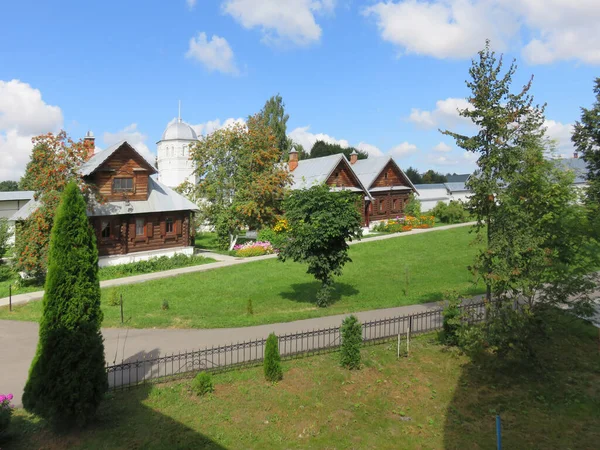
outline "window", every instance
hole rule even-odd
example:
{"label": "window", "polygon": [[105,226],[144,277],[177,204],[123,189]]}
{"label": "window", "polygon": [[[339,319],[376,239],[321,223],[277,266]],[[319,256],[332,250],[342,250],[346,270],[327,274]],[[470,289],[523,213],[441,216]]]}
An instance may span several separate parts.
{"label": "window", "polygon": [[136,218],[136,236],[144,236],[145,234],[145,220],[142,218]]}
{"label": "window", "polygon": [[110,222],[108,221],[102,221],[101,224],[101,237],[104,238],[110,238],[111,234],[111,229]]}
{"label": "window", "polygon": [[379,211],[380,213],[384,213],[385,211],[385,200],[381,199],[379,202]]}
{"label": "window", "polygon": [[387,171],[384,175],[384,179],[387,180],[388,179],[388,175]]}
{"label": "window", "polygon": [[133,178],[114,178],[113,181],[113,192],[132,192],[133,190]]}
{"label": "window", "polygon": [[174,226],[173,219],[171,218],[166,218],[165,223],[166,234],[167,233],[173,233],[174,231]]}
{"label": "window", "polygon": [[393,202],[393,210],[396,211],[399,209],[399,199],[394,199]]}

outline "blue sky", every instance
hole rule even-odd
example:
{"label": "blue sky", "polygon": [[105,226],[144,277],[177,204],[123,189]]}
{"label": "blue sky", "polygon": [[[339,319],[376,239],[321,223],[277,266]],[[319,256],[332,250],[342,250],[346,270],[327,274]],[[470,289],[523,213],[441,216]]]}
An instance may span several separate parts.
{"label": "blue sky", "polygon": [[124,137],[146,153],[152,153],[167,123],[177,115],[177,102],[182,101],[182,118],[203,133],[258,111],[270,95],[282,94],[289,114],[288,134],[307,147],[318,137],[364,148],[374,155],[392,152],[403,167],[433,168],[445,172],[464,172],[472,169],[472,161],[436,128],[468,129],[455,113],[468,93],[464,84],[471,59],[487,38],[508,58],[518,58],[519,70],[514,85],[522,84],[534,73],[534,93],[538,102],[547,102],[548,135],[559,140],[559,152],[570,155],[569,128],[579,115],[579,107],[592,103],[592,83],[600,63],[600,3],[595,0],[429,0],[408,0],[391,2],[328,0],[205,0],[37,1],[23,0],[2,5],[3,25],[0,29],[0,152],[5,163],[0,170],[0,179],[18,179],[28,159],[31,136],[64,128],[74,138],[82,137],[88,129],[94,131],[100,148]]}

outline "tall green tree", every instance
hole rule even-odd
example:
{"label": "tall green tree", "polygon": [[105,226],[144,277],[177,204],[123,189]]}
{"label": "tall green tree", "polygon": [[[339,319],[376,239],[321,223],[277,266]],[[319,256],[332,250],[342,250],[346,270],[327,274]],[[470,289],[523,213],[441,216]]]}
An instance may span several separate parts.
{"label": "tall green tree", "polygon": [[590,213],[590,217],[592,224],[592,230],[596,232],[596,236],[600,236],[600,77],[595,79],[594,86],[595,101],[591,108],[581,108],[581,119],[576,122],[572,139],[577,151],[581,153],[582,157],[586,164],[587,172],[587,182],[588,186],[585,193],[586,197],[586,203]]}
{"label": "tall green tree", "polygon": [[447,177],[444,175],[438,172],[431,169],[430,169],[423,173],[422,177],[423,183],[428,184],[444,183],[447,182]]}
{"label": "tall green tree", "polygon": [[356,151],[358,155],[358,159],[368,159],[368,153],[357,149],[353,147],[342,147],[341,145],[329,143],[321,140],[317,140],[313,145],[310,151],[310,158],[315,158],[337,154],[343,153],[349,160],[352,152]]}
{"label": "tall green tree", "polygon": [[19,191],[19,185],[17,181],[5,180],[7,181],[1,181],[0,184],[0,192],[13,191]]}
{"label": "tall green tree", "polygon": [[86,215],[86,203],[77,185],[72,181],[65,188],[55,217],[51,235],[42,317],[40,323],[38,348],[30,369],[29,377],[24,390],[23,403],[26,409],[41,416],[57,426],[85,425],[91,421],[108,387],[105,366],[103,339],[100,330],[103,315],[100,306],[100,290],[98,274],[98,256],[95,234]]}
{"label": "tall green tree", "polygon": [[467,184],[472,193],[469,203],[470,210],[477,222],[475,226],[478,233],[485,233],[485,249],[480,252],[475,270],[482,275],[487,287],[486,299],[491,301],[494,257],[492,238],[497,229],[496,223],[501,217],[500,204],[497,197],[518,171],[524,158],[523,153],[526,143],[541,139],[544,134],[543,124],[544,118],[543,114],[544,106],[533,105],[533,98],[529,93],[532,80],[515,93],[511,92],[512,79],[517,67],[514,60],[505,72],[502,57],[498,59],[487,41],[484,49],[479,52],[479,57],[473,61],[469,73],[471,79],[465,83],[472,93],[467,99],[471,107],[458,111],[461,116],[469,119],[478,130],[475,135],[465,135],[447,130],[441,132],[454,138],[458,146],[477,155],[477,167]]}
{"label": "tall green tree", "polygon": [[271,97],[265,104],[259,114],[271,129],[274,136],[277,148],[279,149],[282,156],[286,156],[290,148],[290,143],[287,136],[287,122],[289,118],[289,115],[285,113],[285,104],[280,94]]}
{"label": "tall green tree", "polygon": [[280,250],[279,257],[282,261],[290,259],[296,262],[308,263],[307,273],[312,274],[321,284],[321,288],[317,295],[317,305],[324,307],[331,303],[331,292],[334,276],[340,276],[345,264],[352,261],[348,254],[348,241],[362,237],[361,216],[356,205],[359,198],[356,194],[349,191],[331,191],[327,185],[318,185],[308,189],[292,191],[284,202],[285,215],[290,228],[287,239]]}
{"label": "tall green tree", "polygon": [[242,228],[259,229],[266,226],[272,226],[282,212],[281,207],[286,186],[290,183],[290,176],[286,169],[280,164],[281,154],[271,129],[259,114],[249,118],[246,126],[238,124],[222,129],[203,137],[191,151],[191,158],[195,161],[196,173],[199,177],[196,196],[207,201],[200,202],[201,211],[200,220],[205,220],[215,226],[222,247],[232,249]]}
{"label": "tall green tree", "polygon": [[405,173],[410,180],[413,184],[423,184],[423,179],[421,175],[418,170],[412,167],[409,167],[409,168],[405,170]]}

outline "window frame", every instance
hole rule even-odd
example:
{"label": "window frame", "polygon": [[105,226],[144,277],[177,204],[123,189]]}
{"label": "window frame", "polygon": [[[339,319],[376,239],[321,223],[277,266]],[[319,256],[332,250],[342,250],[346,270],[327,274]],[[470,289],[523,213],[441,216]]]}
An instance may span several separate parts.
{"label": "window frame", "polygon": [[[146,222],[145,218],[136,218],[135,221],[135,231],[136,229],[135,237],[137,238],[146,236]],[[140,224],[141,222],[141,227],[142,233],[138,233]]]}
{"label": "window frame", "polygon": [[[166,217],[165,220],[165,234],[167,235],[171,235],[175,234],[175,222],[172,217]],[[169,224],[171,228],[170,232],[169,230]]]}
{"label": "window frame", "polygon": [[[100,233],[101,239],[110,239],[112,236],[112,231],[111,226],[112,228],[111,221],[109,220],[101,220],[100,223]],[[107,236],[106,234],[106,230],[108,230]]]}
{"label": "window frame", "polygon": [[[133,193],[135,192],[135,188],[134,177],[114,177],[112,181],[112,192],[115,193]],[[131,188],[125,188],[119,187],[118,189],[115,185],[118,180],[120,185],[121,184],[123,180],[130,180],[131,182]]]}

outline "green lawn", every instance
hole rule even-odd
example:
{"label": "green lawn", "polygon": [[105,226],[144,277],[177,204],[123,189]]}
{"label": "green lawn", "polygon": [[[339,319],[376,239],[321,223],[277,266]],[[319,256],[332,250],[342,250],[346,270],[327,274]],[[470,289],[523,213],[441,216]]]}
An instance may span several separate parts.
{"label": "green lawn", "polygon": [[284,379],[275,385],[264,382],[261,367],[215,375],[215,393],[199,399],[189,392],[189,380],[141,388],[109,395],[100,408],[98,423],[83,431],[57,435],[49,431],[40,420],[20,410],[15,413],[6,444],[18,450],[38,448],[61,449],[239,449],[320,448],[401,449],[495,449],[495,415],[502,416],[504,449],[596,449],[600,440],[600,360],[597,354],[597,330],[590,325],[568,319],[555,324],[555,339],[540,348],[539,366],[506,370],[485,369],[461,355],[438,344],[433,334],[411,340],[411,355],[397,360],[395,342],[364,348],[362,352],[364,367],[356,372],[339,368],[337,353],[283,363]]}
{"label": "green lawn", "polygon": [[[473,260],[475,249],[471,244],[473,236],[466,227],[364,243],[351,247],[350,255],[354,261],[344,268],[343,276],[336,280],[335,303],[327,308],[316,307],[314,301],[319,285],[306,271],[306,265],[290,262],[282,263],[276,259],[262,261],[121,287],[119,291],[123,294],[125,317],[130,318],[127,324],[135,328],[168,327],[191,328],[234,327],[287,321],[366,310],[442,300],[450,288],[469,296],[483,292],[483,285],[476,286],[467,267]],[[41,313],[41,302],[33,302],[8,312],[7,308],[0,308],[0,319],[38,320]],[[121,327],[119,307],[107,306],[108,290],[103,290],[104,327]],[[254,315],[247,315],[246,310],[248,299],[252,300]],[[169,301],[169,310],[160,310],[164,299]]]}

